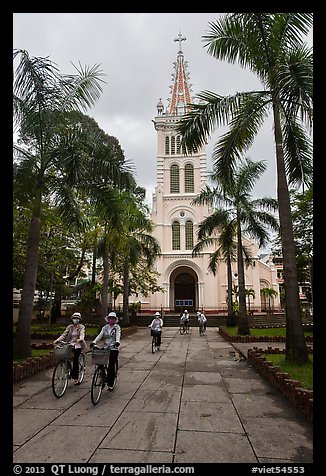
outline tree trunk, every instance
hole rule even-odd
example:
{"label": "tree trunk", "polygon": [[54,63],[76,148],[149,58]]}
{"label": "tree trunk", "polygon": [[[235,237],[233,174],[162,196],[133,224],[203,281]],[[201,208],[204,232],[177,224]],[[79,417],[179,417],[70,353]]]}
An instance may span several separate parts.
{"label": "tree trunk", "polygon": [[226,324],[229,327],[234,327],[236,323],[235,320],[234,312],[233,308],[232,289],[232,274],[231,259],[229,255],[227,258],[227,272],[228,292],[227,300],[228,304],[228,314]]}
{"label": "tree trunk", "polygon": [[20,305],[16,332],[14,338],[14,356],[18,358],[26,358],[31,356],[31,347],[30,334],[33,309],[34,295],[36,286],[37,272],[38,258],[40,235],[40,230],[41,222],[39,218],[33,217],[30,224],[28,239],[26,263],[22,293]]}
{"label": "tree trunk", "polygon": [[61,318],[61,292],[56,290],[52,307],[50,311],[51,315],[51,324],[56,324],[57,319]]}
{"label": "tree trunk", "polygon": [[243,255],[242,240],[240,222],[238,218],[237,247],[237,251],[238,273],[238,280],[239,302],[239,315],[238,330],[238,334],[243,335],[248,335],[250,334],[248,317],[246,311],[245,281],[244,268]]}
{"label": "tree trunk", "polygon": [[124,285],[123,294],[123,323],[126,327],[130,325],[129,310],[129,264],[128,259],[126,259],[124,265],[124,274],[123,287]]}
{"label": "tree trunk", "polygon": [[296,262],[296,256],[289,193],[286,177],[281,129],[278,111],[274,108],[274,131],[276,147],[277,169],[277,193],[279,205],[279,216],[281,233],[283,264],[283,270],[285,291],[286,319],[286,359],[293,362],[300,363],[305,363],[309,361],[308,353],[301,318],[299,292]]}
{"label": "tree trunk", "polygon": [[108,312],[108,295],[109,273],[109,248],[108,243],[106,237],[105,239],[105,243],[103,261],[103,286],[101,296],[101,307],[99,326],[103,325],[104,319],[107,316]]}

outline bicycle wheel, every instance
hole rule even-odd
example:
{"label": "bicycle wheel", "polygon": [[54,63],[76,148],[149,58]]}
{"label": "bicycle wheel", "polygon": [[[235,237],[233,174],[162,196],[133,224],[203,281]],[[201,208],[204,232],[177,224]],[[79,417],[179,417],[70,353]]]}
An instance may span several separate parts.
{"label": "bicycle wheel", "polygon": [[156,339],[154,335],[152,338],[152,351],[153,355],[155,353],[156,345]]}
{"label": "bicycle wheel", "polygon": [[92,381],[91,392],[91,400],[93,404],[94,405],[95,405],[99,402],[102,392],[103,389],[105,385],[105,371],[104,366],[100,365],[102,366],[96,366],[93,377]]}
{"label": "bicycle wheel", "polygon": [[68,360],[65,359],[58,361],[54,368],[53,374],[52,377],[52,391],[56,398],[59,398],[63,396],[67,388],[68,384],[68,380],[69,376],[68,371],[67,361]]}
{"label": "bicycle wheel", "polygon": [[185,333],[185,329],[183,325],[181,324],[179,329],[180,335],[183,335]]}
{"label": "bicycle wheel", "polygon": [[79,372],[78,374],[80,383],[82,383],[83,380],[85,375],[85,364],[86,362],[85,355],[86,354],[82,353],[79,355],[79,359],[78,363],[79,367]]}

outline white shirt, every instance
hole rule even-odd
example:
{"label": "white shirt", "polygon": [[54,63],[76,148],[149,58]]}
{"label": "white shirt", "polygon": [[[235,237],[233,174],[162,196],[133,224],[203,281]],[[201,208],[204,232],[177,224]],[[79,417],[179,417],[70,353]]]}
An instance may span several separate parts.
{"label": "white shirt", "polygon": [[107,323],[102,329],[98,336],[94,339],[93,343],[95,344],[99,341],[103,340],[104,344],[104,347],[109,347],[113,346],[116,342],[120,343],[121,329],[119,325],[115,323],[112,327],[108,324]]}
{"label": "white shirt", "polygon": [[204,314],[200,313],[202,314],[198,315],[198,321],[199,323],[203,323],[207,321],[207,320]]}
{"label": "white shirt", "polygon": [[151,323],[149,327],[150,327],[154,330],[156,330],[161,331],[163,326],[163,320],[160,318],[155,318]]}

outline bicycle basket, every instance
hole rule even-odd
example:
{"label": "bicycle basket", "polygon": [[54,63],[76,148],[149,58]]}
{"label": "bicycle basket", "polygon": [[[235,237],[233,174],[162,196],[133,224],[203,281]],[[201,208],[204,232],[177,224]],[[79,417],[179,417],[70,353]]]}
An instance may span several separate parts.
{"label": "bicycle basket", "polygon": [[57,361],[61,360],[65,358],[73,358],[73,346],[67,345],[62,345],[64,346],[56,347],[54,348],[54,352],[55,360]]}
{"label": "bicycle basket", "polygon": [[109,360],[110,350],[108,349],[93,349],[92,352],[92,364],[97,365],[107,365]]}
{"label": "bicycle basket", "polygon": [[151,336],[158,336],[160,333],[160,331],[153,329],[151,331]]}

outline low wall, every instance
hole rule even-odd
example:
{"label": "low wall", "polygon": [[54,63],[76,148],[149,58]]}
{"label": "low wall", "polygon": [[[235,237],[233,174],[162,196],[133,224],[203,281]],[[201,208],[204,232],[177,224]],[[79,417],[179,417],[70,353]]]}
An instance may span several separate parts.
{"label": "low wall", "polygon": [[284,353],[284,350],[268,348],[266,351],[256,348],[248,349],[247,358],[248,362],[285,397],[294,405],[297,410],[301,413],[311,422],[313,421],[313,391],[302,388],[299,381],[291,379],[289,374],[281,371],[280,367],[274,365],[264,357],[264,353]]}

